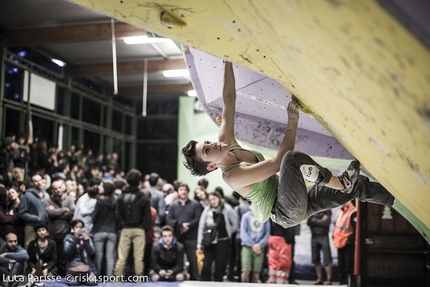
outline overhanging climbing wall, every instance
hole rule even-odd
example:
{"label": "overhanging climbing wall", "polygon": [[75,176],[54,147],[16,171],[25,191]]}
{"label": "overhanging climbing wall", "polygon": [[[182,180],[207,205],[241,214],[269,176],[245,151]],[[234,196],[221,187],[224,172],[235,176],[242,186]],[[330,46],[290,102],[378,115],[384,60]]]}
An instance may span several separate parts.
{"label": "overhanging climbing wall", "polygon": [[[315,118],[394,195],[425,224],[430,227],[430,99],[430,53],[419,41],[374,1],[269,1],[251,0],[223,1],[209,0],[153,1],[73,0],[78,3],[124,21],[236,63],[275,79],[287,90],[295,95],[312,111]],[[184,23],[176,23],[167,17],[169,13]]]}
{"label": "overhanging climbing wall", "polygon": [[[292,98],[291,94],[287,91],[275,80],[235,64],[233,68],[235,76],[236,90],[235,137],[245,142],[276,151],[280,145],[286,131],[286,125],[288,117],[286,109]],[[198,94],[199,100],[207,113],[215,122],[222,117],[223,102],[222,97],[224,69],[224,64],[222,59],[191,47],[183,46],[184,56],[194,88]],[[299,150],[312,156],[317,157],[351,160],[353,158],[343,146],[317,121],[310,115],[301,112],[296,138],[295,149]]]}

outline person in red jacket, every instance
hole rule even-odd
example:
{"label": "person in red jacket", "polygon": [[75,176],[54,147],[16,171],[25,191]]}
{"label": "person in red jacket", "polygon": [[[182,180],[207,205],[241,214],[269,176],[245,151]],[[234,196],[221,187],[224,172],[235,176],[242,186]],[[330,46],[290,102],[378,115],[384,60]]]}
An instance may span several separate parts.
{"label": "person in red jacket", "polygon": [[276,223],[272,222],[270,235],[268,243],[268,258],[269,278],[267,283],[278,284],[288,284],[292,265],[293,261],[292,244],[294,243],[294,232],[292,228],[286,229]]}
{"label": "person in red jacket", "polygon": [[[340,284],[348,284],[350,287],[354,280],[353,276],[354,260],[355,244],[355,240],[356,218],[357,210],[353,203],[353,201],[349,201],[343,205],[336,215],[335,228],[333,234],[333,242],[334,246],[338,249],[338,264],[340,275],[341,275]],[[349,282],[347,281],[352,280]]]}

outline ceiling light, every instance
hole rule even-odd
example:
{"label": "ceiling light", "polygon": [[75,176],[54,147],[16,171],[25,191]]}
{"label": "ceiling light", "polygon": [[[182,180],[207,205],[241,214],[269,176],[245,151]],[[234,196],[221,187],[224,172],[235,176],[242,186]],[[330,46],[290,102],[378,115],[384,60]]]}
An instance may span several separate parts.
{"label": "ceiling light", "polygon": [[63,67],[67,64],[66,63],[60,60],[53,58],[52,57],[51,61],[61,67]]}
{"label": "ceiling light", "polygon": [[163,72],[163,75],[166,77],[189,77],[189,71],[186,69],[179,69],[175,70],[167,70]]}
{"label": "ceiling light", "polygon": [[149,38],[149,37],[145,35],[143,36],[137,36],[125,37],[124,40],[125,43],[130,45],[137,44],[143,44],[158,43],[167,42],[171,41],[171,39],[165,38],[159,38],[161,37],[153,38]]}
{"label": "ceiling light", "polygon": [[189,90],[187,94],[189,95],[187,96],[193,97],[197,97],[197,92],[194,90]]}

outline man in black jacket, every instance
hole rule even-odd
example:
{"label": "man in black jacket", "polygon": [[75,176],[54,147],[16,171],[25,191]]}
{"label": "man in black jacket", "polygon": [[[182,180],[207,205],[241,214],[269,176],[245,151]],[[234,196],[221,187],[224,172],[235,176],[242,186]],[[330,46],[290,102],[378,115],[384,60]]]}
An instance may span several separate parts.
{"label": "man in black jacket", "polygon": [[139,170],[133,169],[127,173],[126,178],[128,185],[119,197],[117,201],[116,211],[117,221],[119,223],[121,231],[118,247],[118,258],[113,275],[118,276],[124,275],[124,270],[126,262],[131,246],[133,246],[133,256],[135,272],[134,275],[139,276],[143,275],[144,266],[143,264],[145,240],[146,236],[145,232],[150,228],[151,221],[150,204],[149,197],[140,190],[142,175]]}
{"label": "man in black jacket", "polygon": [[154,246],[152,250],[152,264],[151,281],[184,281],[184,276],[183,271],[184,246],[176,240],[174,235],[173,228],[169,226],[164,226],[161,231],[161,237],[159,241]]}
{"label": "man in black jacket", "polygon": [[187,184],[181,182],[178,186],[178,200],[170,205],[167,216],[167,224],[174,228],[176,237],[184,246],[190,266],[189,266],[190,280],[199,280],[196,254],[197,238],[197,231],[200,217],[203,210],[200,204],[194,200],[190,200],[188,196],[189,192],[189,188]]}
{"label": "man in black jacket", "polygon": [[[28,265],[28,273],[34,276],[53,276],[58,275],[57,262],[58,262],[57,253],[57,249],[58,247],[55,241],[49,238],[48,227],[46,224],[42,223],[35,226],[34,228],[37,235],[37,238],[29,243],[28,250],[28,254],[29,258],[27,263]],[[66,259],[67,259],[66,255],[62,255]]]}

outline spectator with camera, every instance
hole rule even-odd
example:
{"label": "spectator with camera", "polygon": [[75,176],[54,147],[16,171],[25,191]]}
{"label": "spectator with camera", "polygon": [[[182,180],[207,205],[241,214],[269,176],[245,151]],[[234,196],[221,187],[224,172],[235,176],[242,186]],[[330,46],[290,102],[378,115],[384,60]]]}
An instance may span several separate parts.
{"label": "spectator with camera", "polygon": [[[64,243],[64,252],[68,257],[68,261],[66,271],[67,274],[73,276],[68,276],[68,280],[67,284],[70,286],[75,286],[83,284],[91,286],[97,285],[96,278],[97,274],[97,269],[91,259],[95,254],[95,247],[92,240],[83,228],[84,228],[84,222],[79,219],[71,221],[72,233],[65,236]],[[91,280],[87,280],[88,277]]]}

